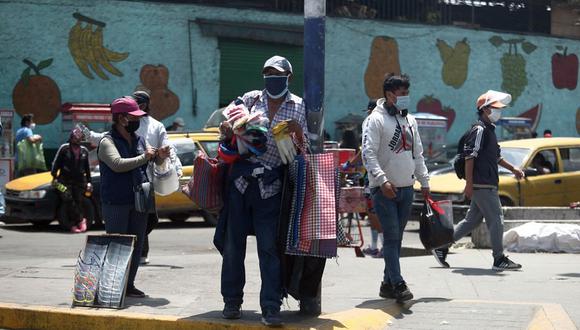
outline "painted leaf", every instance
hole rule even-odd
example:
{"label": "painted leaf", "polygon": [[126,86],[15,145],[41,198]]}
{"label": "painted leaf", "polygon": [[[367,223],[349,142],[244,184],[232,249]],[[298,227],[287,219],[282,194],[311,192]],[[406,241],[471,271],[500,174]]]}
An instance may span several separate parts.
{"label": "painted leaf", "polygon": [[21,80],[22,80],[25,86],[27,86],[30,78],[30,73],[31,69],[32,68],[28,67],[23,72],[21,76]]}
{"label": "painted leaf", "polygon": [[53,61],[53,59],[51,58],[40,62],[37,67],[39,71],[51,65]]}
{"label": "painted leaf", "polygon": [[527,42],[523,42],[521,46],[525,53],[529,54],[531,53],[538,47],[533,44],[529,42],[525,41]]}
{"label": "painted leaf", "polygon": [[504,42],[503,38],[502,38],[499,36],[494,36],[489,39],[490,43],[496,47],[497,47],[501,46]]}

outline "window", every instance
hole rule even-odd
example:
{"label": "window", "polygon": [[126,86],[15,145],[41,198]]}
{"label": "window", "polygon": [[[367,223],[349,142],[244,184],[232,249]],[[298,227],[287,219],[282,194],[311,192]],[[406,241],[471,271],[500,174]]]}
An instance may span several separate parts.
{"label": "window", "polygon": [[580,171],[580,147],[574,147],[570,148],[561,148],[560,151],[562,159],[564,172],[569,172]]}
{"label": "window", "polygon": [[538,174],[547,174],[551,173],[558,172],[558,167],[556,154],[554,149],[550,149],[546,150],[541,150],[535,154],[531,161],[530,167],[535,168],[538,172]]}
{"label": "window", "polygon": [[181,162],[182,166],[189,166],[193,165],[193,162],[196,154],[199,149],[191,139],[187,138],[176,139],[171,141],[176,149],[176,153]]}

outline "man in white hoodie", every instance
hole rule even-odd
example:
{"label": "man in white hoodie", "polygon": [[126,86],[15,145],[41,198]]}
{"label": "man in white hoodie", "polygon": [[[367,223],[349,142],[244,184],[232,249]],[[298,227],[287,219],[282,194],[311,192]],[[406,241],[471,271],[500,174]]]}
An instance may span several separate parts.
{"label": "man in white hoodie", "polygon": [[414,192],[413,185],[416,179],[421,183],[422,193],[426,199],[429,195],[429,177],[422,153],[423,149],[415,118],[408,113],[409,101],[409,78],[405,75],[388,75],[383,84],[384,98],[378,99],[376,107],[363,124],[363,163],[367,170],[375,210],[383,227],[383,253],[385,264],[384,275],[379,294],[382,298],[394,298],[400,303],[410,300],[413,296],[402,277],[399,262],[403,233],[411,210]]}

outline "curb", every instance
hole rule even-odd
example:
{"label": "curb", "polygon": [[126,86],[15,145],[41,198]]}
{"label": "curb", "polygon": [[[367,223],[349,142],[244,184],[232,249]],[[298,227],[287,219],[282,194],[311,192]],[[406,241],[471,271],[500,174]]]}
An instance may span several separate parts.
{"label": "curb", "polygon": [[[130,330],[145,329],[174,329],[178,330],[193,329],[261,329],[268,328],[257,322],[246,320],[225,321],[220,319],[195,316],[191,317],[184,317],[135,313],[113,310],[106,310],[80,307],[70,308],[4,303],[0,303],[0,326],[15,329],[80,329],[78,328],[111,330],[118,329]],[[384,329],[393,318],[401,312],[403,306],[395,303],[376,302],[365,306],[365,308],[356,308],[346,311],[323,315],[315,319],[309,319],[284,325],[284,329],[332,329],[336,328],[353,329]]]}

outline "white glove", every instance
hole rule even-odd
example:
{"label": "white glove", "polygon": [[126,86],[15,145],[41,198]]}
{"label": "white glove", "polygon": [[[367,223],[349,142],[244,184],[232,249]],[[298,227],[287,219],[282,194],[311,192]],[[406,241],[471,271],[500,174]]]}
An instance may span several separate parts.
{"label": "white glove", "polygon": [[288,131],[287,122],[283,121],[276,125],[272,130],[275,141],[283,164],[287,164],[291,163],[294,159],[296,155],[296,149],[293,142],[291,137]]}

